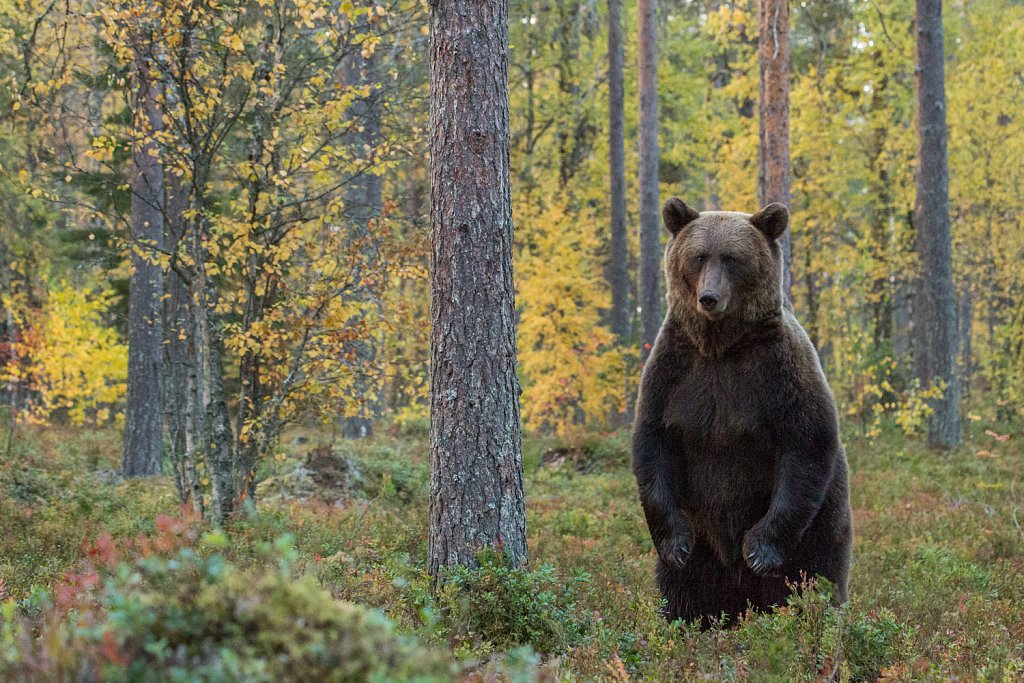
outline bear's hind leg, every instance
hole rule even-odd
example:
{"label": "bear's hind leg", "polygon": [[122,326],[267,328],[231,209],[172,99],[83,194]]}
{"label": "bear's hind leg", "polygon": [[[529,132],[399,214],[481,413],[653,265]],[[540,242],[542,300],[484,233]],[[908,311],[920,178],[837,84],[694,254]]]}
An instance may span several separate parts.
{"label": "bear's hind leg", "polygon": [[666,603],[664,610],[666,618],[670,621],[681,619],[687,622],[699,621],[702,629],[710,628],[714,622],[724,617],[731,623],[747,609],[748,594],[742,583],[742,575],[735,570],[725,567],[706,544],[697,541],[685,565],[680,569],[673,568],[658,559],[656,570],[656,582]]}

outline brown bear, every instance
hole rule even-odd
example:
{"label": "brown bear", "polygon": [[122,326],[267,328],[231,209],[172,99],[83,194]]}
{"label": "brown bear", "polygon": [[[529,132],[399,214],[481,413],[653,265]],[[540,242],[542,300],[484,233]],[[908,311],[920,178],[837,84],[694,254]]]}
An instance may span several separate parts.
{"label": "brown bear", "polygon": [[839,439],[837,408],[813,346],[782,294],[782,257],[778,238],[789,225],[789,212],[782,204],[771,204],[755,214],[713,211],[699,213],[675,197],[664,204],[663,219],[672,236],[665,249],[668,312],[643,371],[634,421],[632,460],[642,506],[658,556],[656,574],[669,619],[698,620],[705,629],[722,616],[730,621],[750,608],[761,611],[783,603],[801,577],[825,577],[831,584],[833,603],[846,601],[852,534],[846,455]]}

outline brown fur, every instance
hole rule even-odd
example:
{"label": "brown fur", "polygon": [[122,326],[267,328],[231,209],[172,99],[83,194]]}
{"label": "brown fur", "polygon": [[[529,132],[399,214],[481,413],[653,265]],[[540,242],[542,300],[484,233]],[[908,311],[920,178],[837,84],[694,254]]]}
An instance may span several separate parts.
{"label": "brown fur", "polygon": [[753,215],[729,212],[697,213],[675,198],[666,203],[663,215],[673,237],[665,249],[669,311],[644,370],[634,424],[633,465],[647,522],[659,556],[656,574],[671,619],[700,620],[705,626],[722,614],[733,618],[749,607],[765,609],[785,601],[789,582],[799,581],[802,573],[830,580],[836,603],[846,600],[852,532],[845,453],[839,441],[837,409],[812,345],[783,299],[781,289],[781,257],[777,238],[788,226],[788,211],[776,203]]}

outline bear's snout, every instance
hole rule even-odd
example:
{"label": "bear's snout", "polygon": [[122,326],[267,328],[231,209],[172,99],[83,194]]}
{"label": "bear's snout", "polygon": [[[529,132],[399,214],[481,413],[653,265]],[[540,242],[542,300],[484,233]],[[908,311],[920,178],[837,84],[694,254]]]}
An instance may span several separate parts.
{"label": "bear's snout", "polygon": [[713,318],[725,313],[729,300],[729,283],[725,271],[718,264],[713,262],[704,269],[698,283],[697,292],[697,301],[700,311],[706,315]]}
{"label": "bear's snout", "polygon": [[713,311],[720,301],[720,294],[716,291],[707,290],[702,292],[699,298],[699,302],[704,309],[709,311]]}

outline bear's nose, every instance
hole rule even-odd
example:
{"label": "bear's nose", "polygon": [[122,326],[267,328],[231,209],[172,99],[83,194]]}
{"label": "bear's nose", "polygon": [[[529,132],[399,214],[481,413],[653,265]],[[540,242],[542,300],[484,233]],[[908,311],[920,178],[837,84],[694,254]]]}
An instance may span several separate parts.
{"label": "bear's nose", "polygon": [[699,298],[699,302],[704,309],[711,310],[720,302],[720,297],[718,293],[709,291],[704,291]]}

